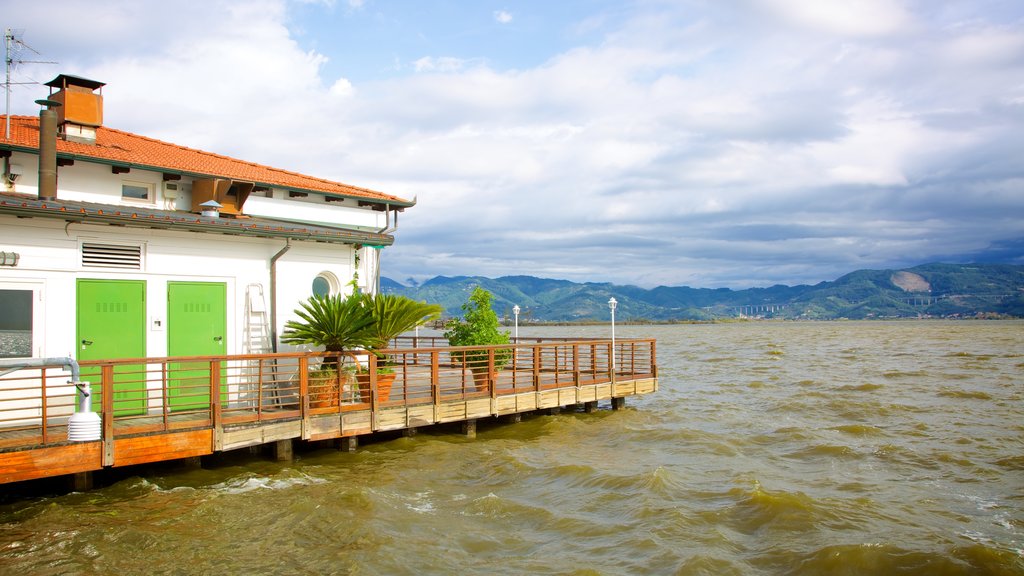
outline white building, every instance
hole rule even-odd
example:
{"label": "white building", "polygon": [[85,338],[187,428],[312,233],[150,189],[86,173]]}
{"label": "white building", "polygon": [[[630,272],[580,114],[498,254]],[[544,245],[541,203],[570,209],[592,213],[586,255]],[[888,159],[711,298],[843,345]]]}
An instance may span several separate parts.
{"label": "white building", "polygon": [[[372,291],[377,277],[380,248],[391,245],[398,213],[415,203],[382,193],[171,144],[102,126],[102,83],[63,74],[47,84],[51,89],[49,110],[38,117],[11,116],[9,138],[0,131],[0,159],[3,169],[0,191],[0,358],[72,356],[80,361],[93,359],[255,353],[275,351],[275,339],[300,302],[313,294],[350,292],[354,277],[360,289]],[[56,147],[47,153],[47,115],[55,111]],[[49,187],[48,157],[55,154],[56,186]],[[219,216],[203,215],[211,199],[221,205]]]}

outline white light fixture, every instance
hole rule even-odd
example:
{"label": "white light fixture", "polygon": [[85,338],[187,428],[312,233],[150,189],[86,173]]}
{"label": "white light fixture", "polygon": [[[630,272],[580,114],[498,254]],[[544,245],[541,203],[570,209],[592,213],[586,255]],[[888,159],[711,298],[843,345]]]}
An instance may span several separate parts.
{"label": "white light fixture", "polygon": [[20,259],[20,255],[15,252],[0,252],[0,266],[6,266],[13,267],[17,266]]}
{"label": "white light fixture", "polygon": [[518,319],[521,309],[518,305],[514,305],[512,311],[513,311],[515,324],[514,325],[514,338],[517,343],[518,341]]}

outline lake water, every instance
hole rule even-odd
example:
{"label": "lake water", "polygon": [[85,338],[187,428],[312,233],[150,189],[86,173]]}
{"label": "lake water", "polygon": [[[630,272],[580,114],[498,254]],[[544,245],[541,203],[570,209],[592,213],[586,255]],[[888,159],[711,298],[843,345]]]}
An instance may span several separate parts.
{"label": "lake water", "polygon": [[[86,493],[8,500],[0,506],[0,573],[5,574],[745,574],[1024,574],[1024,321],[906,322],[771,322],[643,327],[619,326],[617,335],[657,337],[661,390],[656,394],[627,401],[627,410],[528,417],[518,424],[481,423],[477,439],[467,439],[451,428],[362,445],[356,454],[323,449],[301,452],[293,464],[280,464],[244,454],[205,463],[202,470],[157,470]],[[609,328],[520,328],[520,335],[605,335]]]}

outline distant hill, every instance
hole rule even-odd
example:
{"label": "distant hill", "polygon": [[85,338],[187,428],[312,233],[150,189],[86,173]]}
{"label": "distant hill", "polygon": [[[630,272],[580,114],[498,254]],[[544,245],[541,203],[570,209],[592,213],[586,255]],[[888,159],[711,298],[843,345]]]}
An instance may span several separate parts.
{"label": "distant hill", "polygon": [[608,321],[608,299],[614,296],[619,303],[615,318],[625,321],[671,322],[744,317],[804,319],[1010,316],[1024,318],[1024,266],[993,264],[928,264],[901,270],[859,270],[832,281],[815,285],[783,286],[737,290],[661,286],[651,289],[605,283],[579,283],[526,276],[507,276],[494,279],[476,276],[436,277],[418,286],[407,286],[387,278],[381,278],[381,290],[443,305],[449,317],[461,316],[461,307],[474,287],[481,286],[494,294],[494,310],[502,317],[511,318],[513,305],[521,306],[520,323]]}

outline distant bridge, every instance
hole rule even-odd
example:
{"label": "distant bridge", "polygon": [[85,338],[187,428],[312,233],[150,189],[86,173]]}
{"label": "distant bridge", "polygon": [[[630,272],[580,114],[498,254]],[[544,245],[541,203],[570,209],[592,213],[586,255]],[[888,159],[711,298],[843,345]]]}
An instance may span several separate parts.
{"label": "distant bridge", "polygon": [[736,316],[761,317],[777,314],[783,310],[789,308],[789,304],[758,304],[754,305],[728,306],[711,306],[703,307],[703,310],[710,312],[715,312],[734,315]]}

